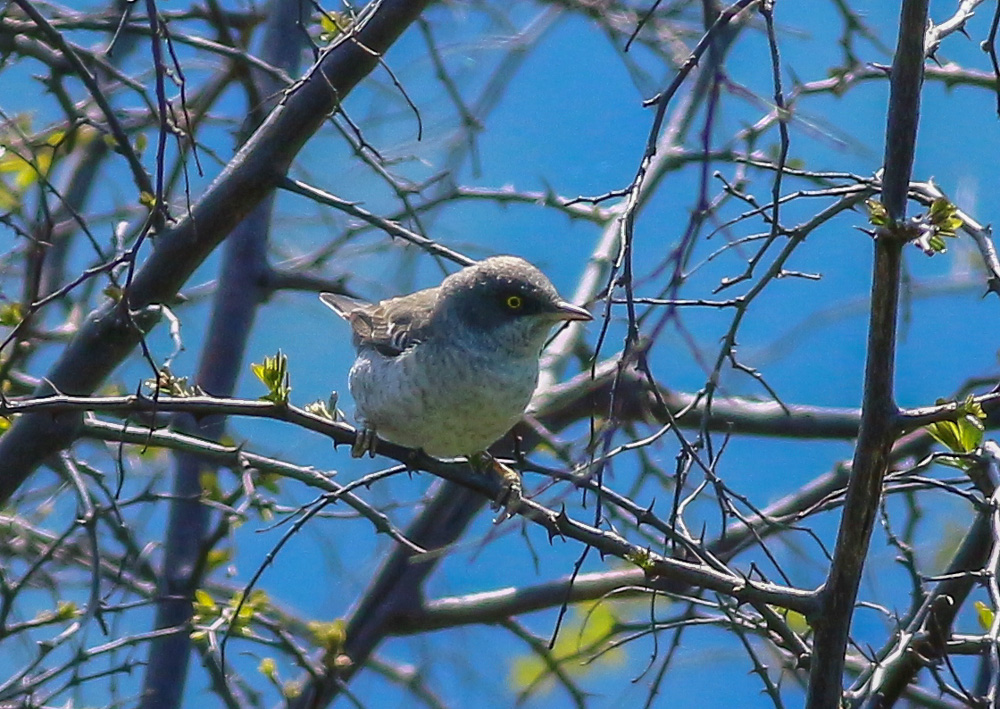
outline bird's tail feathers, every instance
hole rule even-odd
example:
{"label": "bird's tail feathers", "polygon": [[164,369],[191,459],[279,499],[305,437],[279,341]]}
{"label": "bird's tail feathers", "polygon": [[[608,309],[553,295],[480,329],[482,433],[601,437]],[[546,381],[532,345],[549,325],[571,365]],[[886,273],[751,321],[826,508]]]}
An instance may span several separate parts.
{"label": "bird's tail feathers", "polygon": [[364,310],[368,304],[364,301],[344,295],[326,292],[319,293],[320,300],[342,318],[346,320],[350,320],[351,314],[360,310]]}

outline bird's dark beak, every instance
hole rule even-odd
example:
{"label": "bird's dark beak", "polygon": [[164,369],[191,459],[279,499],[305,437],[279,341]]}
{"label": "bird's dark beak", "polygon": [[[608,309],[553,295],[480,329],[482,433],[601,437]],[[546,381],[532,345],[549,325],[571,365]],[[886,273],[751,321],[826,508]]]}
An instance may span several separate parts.
{"label": "bird's dark beak", "polygon": [[588,321],[593,319],[592,315],[585,309],[565,301],[559,301],[555,306],[554,316],[559,320],[568,321]]}

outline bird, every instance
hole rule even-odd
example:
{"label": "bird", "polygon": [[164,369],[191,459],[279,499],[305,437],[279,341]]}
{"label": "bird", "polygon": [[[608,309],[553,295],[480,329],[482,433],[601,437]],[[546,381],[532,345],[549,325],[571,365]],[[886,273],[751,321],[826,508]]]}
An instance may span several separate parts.
{"label": "bird", "polygon": [[[590,312],[563,299],[549,279],[535,266],[519,257],[505,255],[486,258],[445,277],[441,285],[374,303],[326,292],[320,294],[321,301],[351,325],[356,356],[348,380],[360,428],[351,455],[375,454],[376,438],[423,451],[436,458],[468,457],[475,465],[489,455],[484,452],[521,419],[538,383],[540,354],[553,327],[562,322],[592,320]],[[501,469],[507,493],[520,495],[520,487]]]}

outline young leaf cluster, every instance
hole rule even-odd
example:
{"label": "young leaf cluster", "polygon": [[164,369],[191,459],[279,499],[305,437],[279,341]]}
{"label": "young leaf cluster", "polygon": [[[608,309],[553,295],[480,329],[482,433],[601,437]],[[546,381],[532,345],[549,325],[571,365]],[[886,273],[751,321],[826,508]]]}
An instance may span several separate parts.
{"label": "young leaf cluster", "polygon": [[283,406],[288,403],[291,389],[289,375],[287,367],[287,357],[279,350],[275,357],[265,357],[262,364],[252,363],[251,368],[256,377],[267,387],[269,393],[260,398]]}

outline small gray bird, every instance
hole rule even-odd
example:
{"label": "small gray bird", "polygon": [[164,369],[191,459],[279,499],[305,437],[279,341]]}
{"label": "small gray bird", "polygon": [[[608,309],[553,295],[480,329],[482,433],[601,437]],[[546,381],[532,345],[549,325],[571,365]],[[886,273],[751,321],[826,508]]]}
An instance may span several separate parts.
{"label": "small gray bird", "polygon": [[445,278],[440,286],[371,304],[330,293],[320,293],[320,299],[351,325],[357,356],[349,374],[349,385],[363,430],[351,451],[355,457],[374,453],[375,435],[404,446],[418,448],[435,457],[475,456],[485,451],[521,418],[537,384],[540,352],[553,326],[561,321],[593,319],[586,310],[563,300],[547,277],[527,261],[510,255],[484,259]]}

